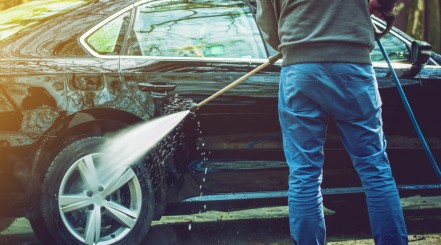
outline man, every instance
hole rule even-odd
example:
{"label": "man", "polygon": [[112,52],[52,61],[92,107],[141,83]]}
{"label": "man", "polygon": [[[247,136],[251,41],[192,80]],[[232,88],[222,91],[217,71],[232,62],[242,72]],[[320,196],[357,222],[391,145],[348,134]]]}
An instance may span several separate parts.
{"label": "man", "polygon": [[397,244],[407,244],[408,238],[398,193],[385,150],[387,145],[382,131],[381,104],[377,83],[369,55],[375,43],[370,13],[382,17],[381,13],[393,12],[396,0],[258,0],[257,20],[266,40],[275,50],[279,50],[283,55],[279,95],[279,117],[283,135],[284,150],[290,173],[288,198],[290,229],[291,236],[295,243],[301,245],[326,244],[325,226],[320,185],[322,180],[323,148],[328,118],[333,118],[337,125],[344,145],[360,178],[365,192],[372,232],[376,244],[392,245]]}

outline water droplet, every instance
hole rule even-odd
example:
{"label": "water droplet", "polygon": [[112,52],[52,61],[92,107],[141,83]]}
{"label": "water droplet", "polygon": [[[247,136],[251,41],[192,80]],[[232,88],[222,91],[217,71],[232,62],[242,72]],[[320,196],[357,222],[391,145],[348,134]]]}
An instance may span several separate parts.
{"label": "water droplet", "polygon": [[205,146],[205,143],[202,143],[202,146]]}
{"label": "water droplet", "polygon": [[206,180],[204,176],[203,181],[204,183]]}
{"label": "water droplet", "polygon": [[191,230],[192,229],[191,222],[188,227],[188,230]]}
{"label": "water droplet", "polygon": [[205,174],[207,174],[208,168],[207,166],[205,169],[204,175]]}
{"label": "water droplet", "polygon": [[205,209],[206,211],[207,207],[204,203],[204,211]]}
{"label": "water droplet", "polygon": [[202,185],[198,186],[201,188],[199,189],[202,189]]}

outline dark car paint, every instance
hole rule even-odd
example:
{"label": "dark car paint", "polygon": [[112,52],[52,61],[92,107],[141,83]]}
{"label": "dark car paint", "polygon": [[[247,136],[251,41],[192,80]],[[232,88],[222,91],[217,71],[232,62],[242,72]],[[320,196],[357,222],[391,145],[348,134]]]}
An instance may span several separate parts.
{"label": "dark car paint", "polygon": [[129,5],[136,1],[125,1],[120,4],[104,1],[93,1],[61,16],[56,15],[39,24],[24,30],[15,35],[0,42],[0,122],[0,152],[1,158],[0,179],[2,180],[0,205],[1,215],[21,216],[28,206],[26,198],[37,195],[38,186],[47,167],[47,161],[63,142],[61,137],[78,137],[82,134],[97,135],[103,134],[149,118],[148,112],[133,97],[125,96],[129,91],[129,87],[119,81],[119,60],[97,59],[86,52],[79,44],[79,35],[121,8]]}
{"label": "dark car paint", "polygon": [[92,27],[119,10],[131,5],[138,0],[119,1],[116,5],[114,1],[92,1],[90,0],[77,8],[68,12],[52,16],[45,19],[38,24],[25,29],[10,37],[4,40],[0,41],[0,57],[42,57],[46,58],[51,57],[72,57],[77,56],[82,57],[87,56],[92,57],[79,44],[79,36]]}
{"label": "dark car paint", "polygon": [[[47,161],[67,139],[84,135],[101,135],[134,123],[160,115],[171,94],[191,98],[197,103],[259,65],[258,63],[213,61],[207,60],[138,59],[125,56],[110,58],[95,58],[79,45],[79,36],[110,15],[135,1],[123,1],[123,6],[109,1],[94,1],[62,16],[57,16],[40,25],[0,43],[0,167],[1,190],[0,215],[23,215],[28,205],[25,198],[31,195],[30,202],[38,191],[39,185],[47,167]],[[287,169],[284,160],[277,114],[277,93],[279,65],[272,65],[244,83],[203,107],[184,123],[184,149],[178,149],[174,161],[168,173],[170,183],[168,200],[171,204],[188,198],[211,194],[283,191],[287,189]],[[420,186],[440,184],[424,155],[387,69],[376,68],[383,104],[384,128],[388,142],[388,150],[396,182],[402,186]],[[437,111],[437,105],[441,105],[441,66],[426,67],[415,77],[407,77],[408,70],[398,70],[411,104],[437,160],[441,153],[441,116]],[[331,124],[328,130],[323,189],[332,192],[338,188],[359,187],[360,183],[342,146],[335,125]],[[177,85],[173,92],[143,92],[138,85],[143,83]]]}

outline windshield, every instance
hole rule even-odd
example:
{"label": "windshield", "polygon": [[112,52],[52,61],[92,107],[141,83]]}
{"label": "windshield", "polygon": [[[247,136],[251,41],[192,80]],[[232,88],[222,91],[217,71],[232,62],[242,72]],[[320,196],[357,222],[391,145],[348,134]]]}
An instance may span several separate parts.
{"label": "windshield", "polygon": [[27,28],[36,24],[41,23],[49,19],[50,17],[69,11],[86,3],[91,0],[36,0],[38,1],[33,1],[5,10],[0,12],[0,42],[14,35]]}

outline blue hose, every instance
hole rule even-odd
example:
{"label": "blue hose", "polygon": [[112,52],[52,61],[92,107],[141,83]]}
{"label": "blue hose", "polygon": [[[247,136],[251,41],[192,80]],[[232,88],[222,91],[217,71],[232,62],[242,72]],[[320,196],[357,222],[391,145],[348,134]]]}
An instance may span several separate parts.
{"label": "blue hose", "polygon": [[390,60],[380,40],[381,39],[376,39],[377,43],[387,63],[393,77],[393,79],[397,87],[401,98],[404,104],[413,125],[422,144],[425,151],[428,156],[431,163],[437,175],[439,180],[441,181],[441,172],[429,148],[425,139],[417,122],[410,106],[403,89],[395,72],[393,68]]}

